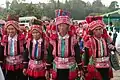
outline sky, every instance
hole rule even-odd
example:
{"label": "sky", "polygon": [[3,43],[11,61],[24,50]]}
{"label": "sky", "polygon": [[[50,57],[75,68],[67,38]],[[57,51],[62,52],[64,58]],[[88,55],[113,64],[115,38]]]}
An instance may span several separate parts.
{"label": "sky", "polygon": [[[119,2],[118,4],[120,5],[120,1],[120,0],[101,0],[104,5],[109,6],[112,1],[116,1]],[[45,3],[49,2],[49,0],[26,0],[26,2],[30,3],[32,1],[33,3],[37,3],[41,2]],[[6,0],[0,0],[0,6],[5,7],[5,4]],[[96,0],[81,0],[87,2],[89,1],[91,3]],[[61,0],[59,1],[64,2],[66,0]],[[7,0],[11,2],[13,0]],[[56,1],[57,1],[58,0],[56,0]]]}

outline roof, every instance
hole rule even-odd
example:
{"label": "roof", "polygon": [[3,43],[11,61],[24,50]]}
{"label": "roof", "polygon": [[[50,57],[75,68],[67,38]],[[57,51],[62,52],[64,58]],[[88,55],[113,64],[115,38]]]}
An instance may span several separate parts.
{"label": "roof", "polygon": [[20,16],[19,21],[26,20],[38,19],[34,16],[31,16],[27,17],[21,17]]}
{"label": "roof", "polygon": [[120,9],[117,10],[112,12],[106,13],[100,16],[109,16],[109,15],[117,13],[120,14]]}

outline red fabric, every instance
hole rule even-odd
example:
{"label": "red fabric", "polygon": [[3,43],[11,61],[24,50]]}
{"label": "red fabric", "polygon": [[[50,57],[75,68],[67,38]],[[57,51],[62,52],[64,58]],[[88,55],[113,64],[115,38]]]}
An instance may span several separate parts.
{"label": "red fabric", "polygon": [[31,34],[34,29],[39,31],[41,35],[43,31],[42,28],[42,26],[38,25],[32,25],[31,28],[30,33],[31,31]]}
{"label": "red fabric", "polygon": [[69,34],[71,35],[76,34],[76,30],[75,26],[71,25],[70,28]]}
{"label": "red fabric", "polygon": [[10,25],[12,25],[15,29],[19,31],[20,30],[19,27],[18,22],[14,21],[7,21],[5,25],[5,29]]}
{"label": "red fabric", "polygon": [[57,77],[57,72],[54,70],[52,70],[50,71],[52,75],[52,79],[56,79]]}
{"label": "red fabric", "polygon": [[19,16],[18,15],[8,14],[7,17],[7,21],[11,21],[11,20],[19,22]]}
{"label": "red fabric", "polygon": [[[85,47],[89,48],[89,56],[92,56],[93,53],[92,52],[91,46],[92,48],[91,44],[90,46],[91,43],[89,39],[85,44]],[[111,79],[113,77],[113,73],[111,67],[110,66],[109,70],[110,68],[109,75]],[[94,67],[90,66],[89,65],[88,70],[90,72],[94,71]],[[91,74],[89,74],[89,75],[90,75]],[[88,77],[88,79],[89,79],[89,78]]]}
{"label": "red fabric", "polygon": [[112,78],[113,78],[113,72],[112,68],[109,68],[109,77]]}
{"label": "red fabric", "polygon": [[27,73],[29,77],[30,76],[36,78],[40,77],[44,77],[45,75],[46,70],[34,71],[30,69],[27,69]]}
{"label": "red fabric", "polygon": [[69,74],[69,80],[75,80],[73,79],[77,78],[78,74],[78,71],[76,69],[75,71],[71,71]]}
{"label": "red fabric", "polygon": [[93,21],[89,24],[89,28],[91,31],[94,30],[96,27],[100,26],[98,27],[104,28],[105,26],[104,22],[100,20],[95,20],[97,21]]}
{"label": "red fabric", "polygon": [[50,37],[50,39],[54,40],[57,39],[58,35],[56,34],[51,34]]}
{"label": "red fabric", "polygon": [[23,64],[15,65],[6,64],[5,66],[6,70],[13,71],[15,71],[19,69],[23,69]]}
{"label": "red fabric", "polygon": [[86,20],[88,24],[95,20],[95,19],[98,20],[102,20],[103,17],[101,16],[88,16],[87,15]]}
{"label": "red fabric", "polygon": [[95,78],[97,80],[102,80],[102,78],[100,74],[93,65],[88,65],[88,73],[86,75],[85,80],[93,80]]}

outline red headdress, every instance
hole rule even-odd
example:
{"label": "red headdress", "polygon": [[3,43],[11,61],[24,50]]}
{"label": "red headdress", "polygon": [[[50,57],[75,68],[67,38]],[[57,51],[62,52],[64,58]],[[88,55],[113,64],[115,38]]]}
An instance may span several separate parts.
{"label": "red headdress", "polygon": [[7,27],[11,25],[18,31],[20,30],[19,27],[19,22],[18,24],[19,20],[19,17],[15,15],[8,15],[7,17],[7,21],[4,28],[6,34],[6,31]]}
{"label": "red headdress", "polygon": [[70,13],[68,11],[57,9],[59,10],[54,11],[56,12],[56,20],[55,18],[56,25],[58,25],[62,23],[70,25]]}
{"label": "red headdress", "polygon": [[32,39],[32,31],[35,30],[39,31],[39,33],[43,35],[42,22],[41,20],[34,19],[31,21],[32,25],[31,28],[28,34],[28,38],[31,39]]}
{"label": "red headdress", "polygon": [[88,24],[89,28],[91,31],[95,29],[95,28],[99,26],[103,28],[105,27],[105,25],[103,21],[102,22],[102,17],[100,16],[90,16],[86,17],[86,20]]}
{"label": "red headdress", "polygon": [[7,30],[8,26],[12,25],[17,31],[18,33],[18,39],[20,40],[24,40],[25,38],[25,36],[20,33],[20,29],[19,20],[19,16],[15,15],[13,15],[9,14],[7,17],[7,21],[4,27],[3,39],[2,40],[3,44],[5,42],[7,42],[7,36],[8,38],[7,34]]}
{"label": "red headdress", "polygon": [[36,30],[40,32],[41,35],[43,31],[42,28],[42,21],[34,19],[30,22],[32,22],[32,25],[30,31],[31,32],[34,30]]}

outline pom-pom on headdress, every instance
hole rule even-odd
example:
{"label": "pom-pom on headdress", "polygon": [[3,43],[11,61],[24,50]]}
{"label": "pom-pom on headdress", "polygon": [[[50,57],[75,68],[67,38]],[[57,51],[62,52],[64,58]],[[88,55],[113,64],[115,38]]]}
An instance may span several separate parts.
{"label": "pom-pom on headdress", "polygon": [[90,16],[86,17],[86,20],[89,26],[89,28],[91,31],[95,29],[95,28],[99,26],[100,27],[104,28],[105,26],[104,22],[102,21],[102,17],[100,16]]}
{"label": "pom-pom on headdress", "polygon": [[62,24],[62,23],[70,25],[70,12],[63,10],[59,9],[55,11],[56,19],[55,18],[56,25]]}

